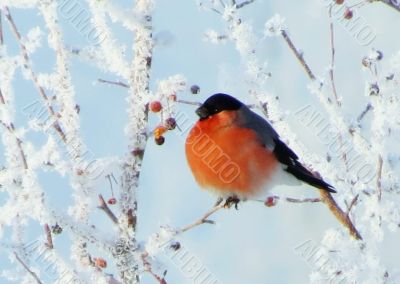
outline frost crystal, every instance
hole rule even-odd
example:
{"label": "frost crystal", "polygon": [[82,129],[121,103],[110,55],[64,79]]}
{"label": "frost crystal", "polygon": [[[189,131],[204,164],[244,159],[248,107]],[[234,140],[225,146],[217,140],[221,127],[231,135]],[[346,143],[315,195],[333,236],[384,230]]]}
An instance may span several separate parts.
{"label": "frost crystal", "polygon": [[285,20],[286,19],[282,18],[279,14],[275,14],[271,19],[266,22],[265,27],[265,36],[271,37],[274,36],[279,36],[281,33],[285,28],[284,24]]}

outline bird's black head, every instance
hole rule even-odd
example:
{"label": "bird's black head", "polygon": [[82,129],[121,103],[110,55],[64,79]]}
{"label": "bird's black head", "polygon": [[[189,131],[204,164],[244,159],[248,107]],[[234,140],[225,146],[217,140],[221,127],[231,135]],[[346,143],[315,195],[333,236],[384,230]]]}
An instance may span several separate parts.
{"label": "bird's black head", "polygon": [[243,105],[240,101],[233,97],[229,95],[220,93],[217,93],[208,98],[196,111],[196,113],[200,118],[200,120],[203,120],[222,111],[229,110],[237,110]]}

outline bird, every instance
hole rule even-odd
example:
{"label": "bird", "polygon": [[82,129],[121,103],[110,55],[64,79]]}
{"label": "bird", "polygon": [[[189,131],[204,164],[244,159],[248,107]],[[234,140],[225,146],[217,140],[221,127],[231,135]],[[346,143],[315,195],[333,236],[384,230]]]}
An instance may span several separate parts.
{"label": "bird", "polygon": [[236,98],[227,94],[218,93],[211,96],[202,104],[195,111],[199,118],[188,133],[185,144],[185,152],[187,161],[194,178],[201,188],[208,190],[217,194],[219,198],[234,201],[235,207],[239,201],[257,197],[268,191],[277,185],[282,184],[298,186],[304,183],[316,188],[332,193],[336,192],[333,186],[323,180],[319,175],[312,172],[301,163],[298,156],[284,143],[279,135],[269,122]]}

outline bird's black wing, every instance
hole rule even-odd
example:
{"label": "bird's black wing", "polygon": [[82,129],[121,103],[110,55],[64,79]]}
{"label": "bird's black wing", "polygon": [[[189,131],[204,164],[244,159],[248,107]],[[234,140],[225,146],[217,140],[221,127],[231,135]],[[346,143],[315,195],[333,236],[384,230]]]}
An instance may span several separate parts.
{"label": "bird's black wing", "polygon": [[298,156],[283,142],[278,138],[274,138],[275,146],[273,152],[279,162],[287,166],[286,171],[294,176],[298,179],[310,185],[320,189],[323,189],[329,192],[335,193],[334,187],[327,183],[321,178],[317,177],[301,164],[298,160]]}

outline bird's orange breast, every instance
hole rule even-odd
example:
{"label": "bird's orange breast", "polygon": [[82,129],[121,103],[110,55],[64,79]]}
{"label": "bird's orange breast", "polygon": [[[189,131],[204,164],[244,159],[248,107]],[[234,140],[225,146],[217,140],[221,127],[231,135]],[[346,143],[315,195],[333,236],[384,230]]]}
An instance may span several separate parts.
{"label": "bird's orange breast", "polygon": [[257,135],[253,130],[246,128],[242,128],[235,125],[235,112],[225,111],[206,120],[197,122],[190,132],[187,138],[185,147],[187,159],[189,165],[197,182],[202,187],[216,190],[220,194],[229,195],[236,194],[243,197],[248,197],[256,194],[271,177],[277,167],[278,163],[273,153],[264,146]]}

